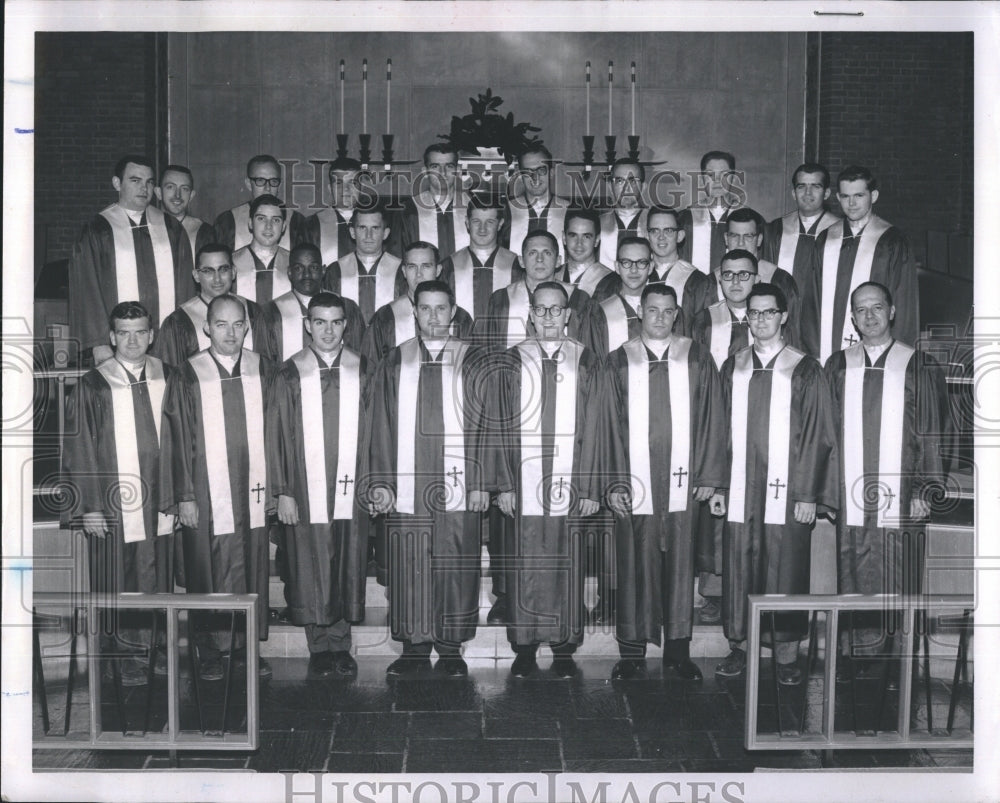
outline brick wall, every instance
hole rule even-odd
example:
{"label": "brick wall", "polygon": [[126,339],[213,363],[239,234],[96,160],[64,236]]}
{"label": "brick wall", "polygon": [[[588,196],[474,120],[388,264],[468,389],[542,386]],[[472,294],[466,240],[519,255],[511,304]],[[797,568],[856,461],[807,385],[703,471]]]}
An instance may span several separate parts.
{"label": "brick wall", "polygon": [[94,33],[37,33],[36,40],[35,151],[35,218],[37,250],[36,269],[45,262],[67,257],[84,221],[117,198],[111,183],[113,165],[124,153],[133,152],[154,156],[154,127],[149,125],[152,101],[152,35],[139,33],[100,33],[99,47]]}

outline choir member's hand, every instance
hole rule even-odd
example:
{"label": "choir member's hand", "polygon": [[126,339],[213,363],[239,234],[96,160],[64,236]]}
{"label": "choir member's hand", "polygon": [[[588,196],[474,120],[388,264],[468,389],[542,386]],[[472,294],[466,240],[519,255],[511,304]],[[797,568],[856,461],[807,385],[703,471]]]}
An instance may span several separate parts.
{"label": "choir member's hand", "polygon": [[816,519],[816,503],[796,502],[794,509],[794,517],[797,522],[803,524],[812,524]]}
{"label": "choir member's hand", "polygon": [[584,516],[584,517],[594,515],[599,510],[599,503],[596,501],[588,499],[580,499],[578,505],[579,515]]}
{"label": "choir member's hand", "polygon": [[476,512],[485,512],[489,507],[489,493],[485,491],[472,491],[467,494],[467,506],[469,511]]}
{"label": "choir member's hand", "polygon": [[109,345],[100,345],[93,348],[93,358],[95,366],[100,364],[113,357],[114,352]]}
{"label": "choir member's hand", "polygon": [[503,492],[498,495],[497,500],[497,504],[503,514],[510,517],[513,517],[516,509],[516,493],[512,492]]}
{"label": "choir member's hand", "polygon": [[393,510],[395,506],[395,499],[393,491],[389,488],[385,486],[374,486],[369,493],[371,511],[373,515],[386,514]]}
{"label": "choir member's hand", "polygon": [[609,507],[617,517],[623,518],[629,515],[631,511],[631,501],[630,494],[625,491],[614,491],[609,493],[607,499]]}
{"label": "choir member's hand", "polygon": [[277,514],[280,522],[287,525],[296,525],[300,522],[297,508],[297,503],[293,496],[286,495],[278,495]]}
{"label": "choir member's hand", "polygon": [[103,513],[99,512],[90,512],[83,515],[82,527],[87,535],[102,537],[106,536],[107,528],[105,518]]}
{"label": "choir member's hand", "polygon": [[198,528],[199,520],[199,515],[197,502],[193,501],[184,501],[179,503],[178,510],[180,522],[183,526],[194,529]]}
{"label": "choir member's hand", "polygon": [[709,487],[701,486],[695,488],[693,494],[695,500],[699,502],[705,502],[712,498],[715,494],[715,487]]}
{"label": "choir member's hand", "polygon": [[726,503],[724,494],[715,491],[711,497],[709,505],[711,515],[718,517],[724,516],[726,513]]}
{"label": "choir member's hand", "polygon": [[924,500],[916,497],[911,500],[911,517],[916,520],[922,520],[927,519],[930,515],[931,510],[930,505]]}

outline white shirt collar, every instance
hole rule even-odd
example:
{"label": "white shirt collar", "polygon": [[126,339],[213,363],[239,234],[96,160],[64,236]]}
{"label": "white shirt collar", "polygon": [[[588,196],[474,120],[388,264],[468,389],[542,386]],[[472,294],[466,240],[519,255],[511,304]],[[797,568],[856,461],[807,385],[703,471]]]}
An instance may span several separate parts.
{"label": "white shirt collar", "polygon": [[239,361],[241,354],[233,356],[222,355],[212,350],[211,352],[213,357],[231,374],[232,374],[238,361]]}
{"label": "white shirt collar", "polygon": [[862,341],[863,346],[871,362],[873,363],[878,360],[881,355],[892,345],[892,340],[890,340],[885,343],[880,345],[870,345],[866,344]]}

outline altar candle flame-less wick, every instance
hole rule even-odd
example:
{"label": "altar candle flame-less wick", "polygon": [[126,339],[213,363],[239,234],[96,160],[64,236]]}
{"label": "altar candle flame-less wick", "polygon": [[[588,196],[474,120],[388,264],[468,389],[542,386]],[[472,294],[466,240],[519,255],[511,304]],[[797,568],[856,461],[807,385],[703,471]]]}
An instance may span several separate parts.
{"label": "altar candle flame-less wick", "polygon": [[635,136],[635,111],[636,89],[636,65],[634,61],[631,64],[631,135]]}
{"label": "altar candle flame-less wick", "polygon": [[367,59],[363,59],[362,79],[363,85],[362,89],[363,103],[362,128],[362,133],[367,133],[367,92],[368,64]]}
{"label": "altar candle flame-less wick", "polygon": [[586,108],[586,134],[590,135],[590,98],[591,76],[591,61],[586,61],[585,84]]}
{"label": "altar candle flame-less wick", "polygon": [[392,64],[391,59],[387,59],[386,78],[386,87],[387,91],[386,102],[386,133],[390,133],[391,129],[390,120],[391,120],[390,113],[391,85],[391,76]]}
{"label": "altar candle flame-less wick", "polygon": [[344,121],[344,93],[345,71],[345,62],[342,58],[339,63],[340,75],[340,132],[344,133],[345,128]]}
{"label": "altar candle flame-less wick", "polygon": [[613,89],[613,61],[609,61],[608,68],[608,95],[609,99],[608,114],[608,134],[609,136],[613,135],[613,97],[612,93]]}

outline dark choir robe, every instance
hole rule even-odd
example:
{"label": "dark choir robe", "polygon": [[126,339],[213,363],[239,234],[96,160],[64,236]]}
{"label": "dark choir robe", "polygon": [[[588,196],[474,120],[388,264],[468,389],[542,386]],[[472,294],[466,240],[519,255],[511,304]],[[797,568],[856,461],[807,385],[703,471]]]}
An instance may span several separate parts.
{"label": "dark choir robe", "polygon": [[[260,308],[256,350],[278,365],[311,344],[312,340],[304,325],[309,297],[301,296],[292,290],[267,303]],[[353,301],[345,298],[345,320],[344,343],[351,349],[358,351],[365,333],[364,321],[359,308]]]}
{"label": "dark choir robe", "polygon": [[627,236],[647,237],[646,223],[648,215],[648,209],[640,208],[637,215],[626,223],[615,208],[601,214],[601,228],[599,257],[602,264],[606,266],[615,266],[617,259],[617,247],[620,238]]}
{"label": "dark choir robe", "polygon": [[407,287],[399,258],[384,251],[370,269],[366,269],[353,251],[326,267],[323,288],[351,300],[360,308],[366,327],[378,309],[406,293]]}
{"label": "dark choir robe", "polygon": [[370,469],[372,486],[386,485],[395,493],[396,509],[386,516],[391,638],[413,644],[434,643],[438,649],[452,652],[474,636],[478,620],[481,545],[479,528],[481,513],[467,511],[467,493],[486,490],[482,453],[484,352],[454,338],[448,339],[441,354],[431,355],[421,338],[414,338],[392,349],[379,365],[372,385]]}
{"label": "dark choir robe", "polygon": [[[478,318],[475,323],[475,341],[493,351],[503,351],[516,345],[528,337],[534,337],[534,328],[529,317],[530,295],[525,281],[518,281],[505,288],[495,291],[491,297],[486,315]],[[591,305],[590,297],[576,287],[563,283],[569,297],[569,307],[572,312],[567,328],[567,336],[582,342]]]}
{"label": "dark choir robe", "polygon": [[[219,214],[214,223],[214,230],[219,242],[229,246],[234,252],[251,244],[253,238],[249,228],[249,216],[250,202],[246,202]],[[278,244],[282,248],[289,252],[296,245],[304,241],[305,217],[297,211],[289,211],[285,230]]]}
{"label": "dark choir robe", "polygon": [[680,212],[679,224],[683,229],[686,235],[677,248],[682,258],[707,275],[721,264],[721,260],[727,250],[725,236],[729,214],[738,207],[726,207],[722,209],[720,217],[717,221],[707,207],[690,207]]}
{"label": "dark choir robe", "polygon": [[599,262],[594,262],[581,272],[574,279],[571,275],[568,263],[558,267],[555,276],[556,280],[574,286],[594,299],[599,300],[607,297],[613,293],[616,282],[619,278],[617,273]]}
{"label": "dark choir robe", "polygon": [[609,354],[622,345],[640,334],[642,326],[637,312],[638,298],[630,299],[616,293],[598,304],[592,304],[588,318],[583,343],[604,361]]}
{"label": "dark choir robe", "polygon": [[171,376],[164,401],[161,439],[160,504],[165,513],[178,513],[181,501],[197,501],[200,522],[197,528],[182,527],[186,588],[189,593],[257,593],[258,637],[267,638],[269,563],[267,521],[266,459],[263,435],[268,387],[273,371],[272,362],[244,348],[231,374],[207,351],[198,352]]}
{"label": "dark choir robe", "polygon": [[344,620],[356,622],[364,618],[369,513],[356,497],[359,480],[367,474],[367,429],[365,411],[368,405],[369,363],[352,349],[340,349],[331,366],[311,348],[306,348],[282,364],[272,384],[265,431],[269,476],[269,492],[276,503],[279,494],[295,498],[300,522],[296,525],[282,525],[289,572],[289,616],[295,625],[332,625]]}
{"label": "dark choir robe", "polygon": [[81,350],[108,344],[108,314],[121,301],[138,301],[149,311],[155,329],[182,302],[194,294],[195,290],[191,277],[192,260],[189,240],[182,226],[174,218],[151,206],[147,207],[138,225],[132,222],[123,208],[114,203],[86,223],[72,251],[69,267],[69,313],[71,336],[77,339]]}
{"label": "dark choir robe", "polygon": [[216,234],[213,226],[208,223],[190,215],[186,215],[183,219],[179,221],[183,228],[188,234],[192,258],[191,269],[195,268],[194,260],[196,259],[198,251],[205,245],[216,242]]}
{"label": "dark choir robe", "polygon": [[103,513],[109,532],[102,538],[89,536],[92,590],[110,593],[127,592],[172,593],[173,518],[159,514],[160,420],[166,381],[172,369],[149,355],[141,375],[133,377],[116,358],[110,359],[81,377],[67,401],[63,468],[68,504],[64,514],[64,526],[79,528],[84,513]]}
{"label": "dark choir robe", "polygon": [[893,335],[904,342],[916,342],[919,334],[917,269],[906,237],[901,230],[873,214],[870,221],[858,236],[852,236],[848,221],[832,226],[820,235],[815,248],[815,279],[819,311],[816,338],[818,353],[823,362],[833,353],[853,345],[859,338],[850,319],[849,295],[858,285],[866,281],[880,282],[890,290],[895,308]]}
{"label": "dark choir robe", "polygon": [[422,192],[415,196],[402,199],[402,209],[397,218],[397,223],[400,227],[401,248],[419,240],[432,243],[438,248],[440,257],[443,259],[470,245],[470,238],[465,225],[466,215],[466,206],[463,202],[462,194],[457,180],[455,198],[444,200],[440,207],[436,199],[430,192]]}
{"label": "dark choir robe", "polygon": [[[817,504],[817,515],[838,508],[837,451],[829,386],[818,362],[788,345],[764,366],[752,346],[726,360],[721,375],[730,433],[730,478],[723,541],[723,626],[726,637],[733,642],[745,640],[747,631],[748,595],[769,593],[808,594],[810,589],[810,553],[812,525],[798,524],[793,515],[795,501]],[[775,616],[777,641],[793,641],[805,632],[805,614]],[[770,454],[772,437],[779,452]],[[762,636],[771,639],[768,626]]]}
{"label": "dark choir robe", "polygon": [[565,214],[569,204],[567,199],[556,196],[550,196],[548,204],[536,210],[523,195],[512,199],[507,208],[509,223],[500,230],[499,239],[501,245],[519,254],[522,249],[523,241],[528,234],[538,231],[548,231],[561,240],[564,227]]}
{"label": "dark choir robe", "polygon": [[[692,497],[695,487],[722,488],[728,481],[724,409],[718,372],[705,347],[675,334],[674,342],[660,359],[638,338],[612,352],[607,362],[607,380],[602,406],[600,446],[610,449],[602,474],[612,487],[632,486],[632,515],[615,521],[618,579],[616,635],[620,641],[660,643],[662,628],[665,639],[691,638],[695,565],[694,527],[701,504]],[[687,410],[681,402],[674,411],[670,381],[682,371],[687,385]],[[674,414],[681,416],[676,425],[684,428],[679,455],[672,454]],[[673,391],[679,399],[684,390],[683,381]]]}
{"label": "dark choir robe", "polygon": [[321,253],[321,260],[323,265],[330,265],[353,251],[355,246],[349,230],[349,218],[344,218],[339,210],[329,207],[307,218],[304,226],[303,237],[304,241],[317,246]]}
{"label": "dark choir robe", "polygon": [[873,363],[861,343],[830,356],[825,369],[832,388],[840,459],[839,486],[841,503],[837,518],[838,548],[838,593],[919,593],[923,566],[922,544],[926,523],[910,518],[911,500],[944,487],[945,479],[940,446],[947,438],[950,418],[945,414],[948,393],[940,366],[931,358],[896,340]]}
{"label": "dark choir robe", "polygon": [[[772,283],[784,292],[788,306],[788,319],[783,328],[783,337],[786,343],[805,352],[811,356],[816,357],[804,346],[802,330],[804,324],[808,330],[807,319],[814,315],[814,309],[804,309],[802,294],[796,280],[786,271],[767,261],[760,260],[758,264],[758,274],[761,282]],[[716,267],[708,278],[709,287],[708,294],[709,303],[714,304],[724,299],[721,290],[721,268]]]}
{"label": "dark choir robe", "polygon": [[697,315],[711,304],[711,281],[706,275],[684,260],[678,259],[668,269],[661,266],[655,266],[649,277],[648,283],[664,283],[673,288],[677,296],[678,313],[674,323],[673,332],[692,338],[693,323]]}
{"label": "dark choir robe", "polygon": [[[416,324],[412,302],[408,295],[404,295],[394,301],[380,308],[375,314],[365,332],[360,351],[375,366],[394,347],[416,336]],[[450,336],[465,340],[470,340],[473,332],[473,320],[467,311],[459,305],[449,330]]]}
{"label": "dark choir robe", "polygon": [[[203,328],[207,318],[208,303],[198,294],[183,303],[166,318],[157,334],[150,351],[170,366],[179,367],[192,355],[209,347],[210,341]],[[260,352],[260,348],[255,346],[255,331],[259,324],[260,306],[237,295],[243,303],[246,310],[249,326],[243,345],[245,349]]]}
{"label": "dark choir robe", "polygon": [[[507,634],[512,646],[545,643],[573,647],[583,642],[584,628],[583,588],[585,537],[589,521],[574,514],[576,500],[583,498],[599,501],[603,489],[597,472],[596,439],[601,389],[600,360],[576,341],[564,337],[559,346],[554,359],[546,358],[537,339],[526,340],[504,353],[491,369],[489,395],[492,443],[501,444],[494,452],[492,491],[516,493],[516,513],[504,529],[502,553],[506,558]],[[525,387],[522,372],[530,385]]]}
{"label": "dark choir robe", "polygon": [[523,271],[520,267],[516,254],[499,244],[483,263],[469,247],[464,248],[443,260],[439,279],[448,283],[455,293],[457,305],[470,313],[474,319],[486,314],[492,293],[524,277]]}
{"label": "dark choir robe", "polygon": [[291,290],[291,284],[288,276],[289,252],[280,247],[266,264],[249,245],[233,253],[233,264],[235,275],[232,291],[258,304],[262,305]]}

